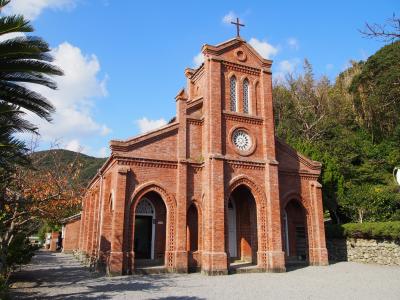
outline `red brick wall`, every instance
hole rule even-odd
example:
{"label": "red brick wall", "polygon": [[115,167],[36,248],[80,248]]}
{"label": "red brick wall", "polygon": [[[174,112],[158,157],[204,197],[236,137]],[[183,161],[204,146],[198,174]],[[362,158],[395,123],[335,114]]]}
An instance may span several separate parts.
{"label": "red brick wall", "polygon": [[51,232],[51,237],[50,246],[49,250],[52,251],[56,251],[58,238],[59,236],[59,232]]}
{"label": "red brick wall", "polygon": [[[87,252],[96,251],[100,241],[101,252],[111,253],[107,263],[113,273],[128,273],[134,270],[134,253],[132,247],[134,232],[134,208],[146,193],[159,194],[153,200],[159,221],[164,224],[156,224],[156,257],[165,257],[165,266],[171,270],[185,272],[189,264],[201,265],[203,272],[210,274],[225,274],[228,268],[226,210],[227,200],[235,187],[246,186],[254,199],[246,202],[238,201],[238,234],[239,252],[242,257],[253,261],[262,270],[285,271],[282,247],[281,215],[289,197],[295,195],[307,212],[307,232],[309,237],[310,264],[323,264],[327,262],[323,223],[321,186],[316,181],[320,172],[320,165],[301,156],[289,147],[275,139],[272,97],[272,86],[271,61],[263,60],[243,41],[235,39],[216,46],[205,45],[202,50],[205,57],[204,65],[198,70],[186,69],[187,89],[176,96],[177,117],[175,122],[159,130],[125,141],[111,141],[112,158],[102,170],[102,179],[93,182],[85,197],[82,214],[81,249]],[[231,140],[231,132],[238,127],[247,129],[256,145],[253,151],[245,155],[235,150]],[[229,113],[229,77],[232,73],[237,77],[239,113]],[[243,114],[242,100],[243,96],[242,84],[245,77],[250,81],[251,114]],[[196,225],[193,209],[188,209],[193,202],[198,208],[198,221]],[[195,248],[193,238],[197,233],[198,239],[198,251],[190,256],[191,249]],[[238,59],[237,52],[242,50],[247,59]]]}
{"label": "red brick wall", "polygon": [[63,251],[66,252],[70,252],[78,249],[80,226],[81,222],[80,218],[76,220],[72,221],[69,223],[65,224],[63,242]]}

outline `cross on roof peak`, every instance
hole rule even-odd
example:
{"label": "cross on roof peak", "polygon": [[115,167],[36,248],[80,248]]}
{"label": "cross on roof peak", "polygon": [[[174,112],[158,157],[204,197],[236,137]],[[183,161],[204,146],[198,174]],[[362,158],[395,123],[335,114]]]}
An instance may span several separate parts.
{"label": "cross on roof peak", "polygon": [[240,22],[239,18],[236,18],[236,22],[231,21],[231,24],[235,25],[237,28],[237,37],[240,37],[240,26],[244,27],[245,25],[240,23]]}

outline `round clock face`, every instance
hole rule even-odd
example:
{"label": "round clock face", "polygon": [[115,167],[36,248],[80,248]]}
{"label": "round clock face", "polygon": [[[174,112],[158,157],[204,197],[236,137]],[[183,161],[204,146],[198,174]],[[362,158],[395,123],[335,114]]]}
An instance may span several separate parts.
{"label": "round clock face", "polygon": [[252,144],[251,142],[251,138],[248,134],[248,133],[243,130],[237,129],[239,130],[235,130],[232,136],[232,140],[234,145],[241,151],[246,151],[250,150]]}

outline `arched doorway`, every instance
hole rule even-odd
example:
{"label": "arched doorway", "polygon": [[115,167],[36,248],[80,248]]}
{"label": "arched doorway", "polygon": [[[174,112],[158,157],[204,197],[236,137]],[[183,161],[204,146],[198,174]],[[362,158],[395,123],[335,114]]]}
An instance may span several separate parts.
{"label": "arched doorway", "polygon": [[165,264],[164,263],[166,236],[166,217],[167,211],[164,202],[159,194],[155,192],[149,192],[142,197],[136,207],[135,212],[134,235],[134,240],[135,266],[161,265]]}
{"label": "arched doorway", "polygon": [[252,264],[257,264],[258,239],[257,228],[257,213],[255,200],[249,188],[244,185],[240,185],[233,190],[227,204],[227,213],[226,211],[228,232],[227,237],[228,241],[226,242],[230,265],[243,263]]}
{"label": "arched doorway", "polygon": [[199,251],[200,241],[201,232],[200,231],[199,221],[200,221],[198,209],[195,204],[191,204],[187,212],[187,244],[189,271],[196,271],[200,269],[201,263],[201,259]]}
{"label": "arched doorway", "polygon": [[307,229],[307,225],[306,212],[304,208],[298,200],[292,199],[294,200],[289,201],[284,210],[282,216],[283,247],[285,252],[286,261],[289,263],[294,262],[308,262],[309,256],[308,236]]}

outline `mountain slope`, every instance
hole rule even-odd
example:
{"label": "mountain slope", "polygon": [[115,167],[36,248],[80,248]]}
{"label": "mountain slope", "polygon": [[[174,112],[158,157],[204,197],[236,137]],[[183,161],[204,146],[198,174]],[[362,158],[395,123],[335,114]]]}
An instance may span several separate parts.
{"label": "mountain slope", "polygon": [[83,186],[86,186],[89,182],[95,175],[100,167],[101,167],[108,158],[98,158],[79,153],[73,151],[61,149],[51,150],[39,151],[32,154],[32,159],[37,162],[37,167],[46,169],[47,168],[54,168],[54,164],[53,160],[57,159],[61,164],[66,166],[76,160],[82,165],[81,170],[80,177],[80,181]]}

